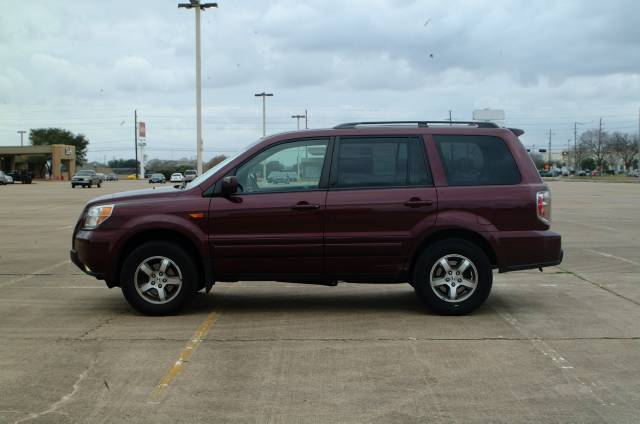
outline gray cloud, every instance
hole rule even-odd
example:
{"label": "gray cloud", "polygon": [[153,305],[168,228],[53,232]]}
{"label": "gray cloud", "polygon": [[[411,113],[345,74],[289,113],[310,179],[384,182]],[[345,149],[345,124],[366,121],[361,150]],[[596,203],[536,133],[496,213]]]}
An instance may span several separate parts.
{"label": "gray cloud", "polygon": [[[572,121],[594,121],[602,115],[608,128],[635,132],[640,88],[640,26],[636,24],[640,3],[633,1],[592,2],[588,1],[453,1],[444,6],[437,1],[220,1],[220,9],[203,13],[203,95],[205,110],[205,147],[209,153],[239,148],[260,134],[260,105],[252,93],[267,90],[277,93],[269,102],[269,129],[274,132],[295,127],[289,116],[309,108],[312,126],[328,126],[347,119],[442,119],[451,108],[456,118],[467,120],[475,107],[505,108],[509,124],[525,127],[525,143],[541,143],[548,128],[554,128],[559,144],[572,136]],[[151,156],[193,155],[194,125],[193,11],[179,10],[174,1],[52,2],[43,0],[5,4],[0,19],[0,144],[16,143],[15,130],[48,125],[63,126],[89,135],[93,157],[129,155],[131,112],[137,108],[148,125]]]}

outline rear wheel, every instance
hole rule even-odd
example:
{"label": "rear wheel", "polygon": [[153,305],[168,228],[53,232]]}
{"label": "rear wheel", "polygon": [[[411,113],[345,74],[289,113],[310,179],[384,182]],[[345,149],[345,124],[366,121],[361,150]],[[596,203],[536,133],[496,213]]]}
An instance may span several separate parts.
{"label": "rear wheel", "polygon": [[464,240],[450,239],[437,242],[427,247],[415,263],[413,275],[413,285],[417,295],[427,307],[437,313],[445,315],[463,315],[471,312],[480,306],[486,299],[491,291],[492,283],[492,270],[490,262],[484,251],[474,244]]}
{"label": "rear wheel", "polygon": [[190,256],[181,248],[174,244],[166,242],[150,242],[140,246],[131,252],[124,262],[121,274],[121,283],[123,294],[131,306],[143,314],[152,315],[165,315],[174,314],[188,302],[197,287],[198,277],[197,268]]}

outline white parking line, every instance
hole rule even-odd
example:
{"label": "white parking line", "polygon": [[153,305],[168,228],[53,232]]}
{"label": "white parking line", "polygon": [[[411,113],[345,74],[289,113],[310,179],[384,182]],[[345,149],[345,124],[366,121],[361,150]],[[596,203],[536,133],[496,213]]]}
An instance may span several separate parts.
{"label": "white parking line", "polygon": [[60,263],[35,271],[31,274],[14,279],[8,281],[0,284],[0,289],[16,283],[33,278],[39,274],[45,273],[66,264],[70,263],[70,260],[66,260]]}
{"label": "white parking line", "polygon": [[640,266],[640,262],[635,261],[621,257],[603,252],[598,251],[589,249],[584,249],[585,251],[598,255],[608,258],[614,259],[627,263]]}

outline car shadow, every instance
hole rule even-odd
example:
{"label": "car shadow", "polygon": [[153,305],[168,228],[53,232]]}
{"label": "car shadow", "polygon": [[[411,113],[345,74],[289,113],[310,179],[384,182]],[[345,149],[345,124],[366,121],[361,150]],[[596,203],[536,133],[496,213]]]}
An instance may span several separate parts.
{"label": "car shadow", "polygon": [[[270,313],[302,313],[309,312],[330,314],[356,311],[365,313],[374,312],[386,313],[401,312],[413,315],[437,315],[423,306],[410,286],[402,289],[371,291],[337,291],[327,287],[327,292],[310,291],[308,294],[300,291],[290,292],[279,290],[269,292],[252,290],[255,286],[244,291],[240,290],[229,291],[213,289],[210,294],[198,293],[184,310],[181,314],[199,314],[217,309],[222,310],[226,313],[241,314]],[[493,312],[485,307],[481,307],[472,314],[477,315],[491,314]]]}

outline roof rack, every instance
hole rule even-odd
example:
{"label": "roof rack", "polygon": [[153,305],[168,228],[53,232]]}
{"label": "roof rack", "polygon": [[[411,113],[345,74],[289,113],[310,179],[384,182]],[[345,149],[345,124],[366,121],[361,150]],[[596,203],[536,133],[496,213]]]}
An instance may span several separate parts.
{"label": "roof rack", "polygon": [[385,126],[413,124],[422,129],[434,124],[438,126],[443,125],[461,125],[474,126],[478,128],[500,128],[497,124],[490,122],[462,121],[365,121],[361,122],[353,122],[340,124],[334,127],[334,129],[354,129],[359,126],[376,125]]}

